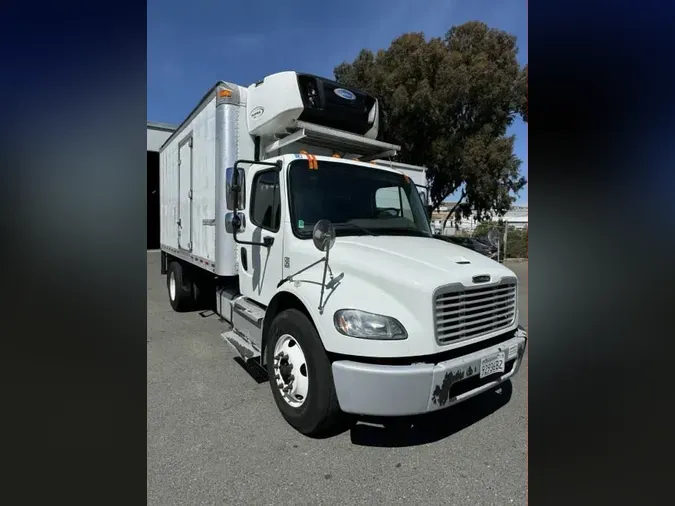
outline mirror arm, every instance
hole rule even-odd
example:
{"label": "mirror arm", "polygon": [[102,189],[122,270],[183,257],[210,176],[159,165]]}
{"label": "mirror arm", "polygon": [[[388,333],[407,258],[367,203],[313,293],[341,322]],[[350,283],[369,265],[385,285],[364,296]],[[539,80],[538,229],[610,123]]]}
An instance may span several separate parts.
{"label": "mirror arm", "polygon": [[247,245],[264,247],[268,247],[268,248],[272,246],[274,242],[274,238],[269,236],[264,238],[262,242],[258,242],[242,241],[237,238],[237,234],[236,229],[233,229],[233,236],[235,243],[243,245]]}
{"label": "mirror arm", "polygon": [[286,282],[291,281],[293,277],[298,275],[304,272],[314,266],[326,261],[325,257],[319,260],[292,274],[283,279],[277,284],[277,288],[279,287]]}
{"label": "mirror arm", "polygon": [[[293,280],[294,277],[321,263],[324,263],[322,279],[321,283],[307,280],[305,282],[321,284],[320,298],[318,308],[320,314],[323,314],[325,305],[330,295],[324,299],[327,290],[333,291],[344,277],[344,272],[335,278],[329,264],[330,250],[335,240],[335,231],[333,226],[329,220],[320,220],[314,225],[313,238],[314,244],[317,249],[325,252],[325,256],[293,274],[289,275],[278,282],[277,289],[285,283]],[[330,280],[328,284],[326,282],[327,277],[330,272]]]}
{"label": "mirror arm", "polygon": [[323,314],[323,304],[324,292],[326,284],[326,278],[329,262],[329,256],[330,248],[327,248],[326,251],[324,268],[321,288],[320,299],[318,309],[320,314]]}

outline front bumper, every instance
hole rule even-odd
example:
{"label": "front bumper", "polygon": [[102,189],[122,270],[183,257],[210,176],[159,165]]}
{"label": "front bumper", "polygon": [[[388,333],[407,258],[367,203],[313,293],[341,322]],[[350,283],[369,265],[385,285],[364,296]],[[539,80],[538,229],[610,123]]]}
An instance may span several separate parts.
{"label": "front bumper", "polygon": [[[473,353],[436,364],[417,364],[400,366],[370,364],[344,360],[333,362],[332,369],[338,400],[342,410],[347,413],[377,416],[400,416],[421,414],[445,408],[474,396],[492,388],[516,374],[520,367],[526,346],[527,332],[520,326],[511,338],[501,343]],[[506,364],[504,373],[480,379],[479,375],[481,359],[494,355],[504,351]]]}

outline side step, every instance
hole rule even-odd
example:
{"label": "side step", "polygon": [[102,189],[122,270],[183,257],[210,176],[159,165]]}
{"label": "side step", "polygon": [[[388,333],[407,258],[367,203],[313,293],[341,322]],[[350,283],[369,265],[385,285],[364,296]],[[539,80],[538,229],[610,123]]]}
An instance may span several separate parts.
{"label": "side step", "polygon": [[247,320],[261,330],[265,314],[265,311],[261,308],[243,297],[236,299],[233,303],[233,311],[246,318]]}
{"label": "side step", "polygon": [[248,340],[246,337],[232,329],[221,334],[221,336],[235,351],[242,359],[244,362],[248,363],[249,361],[259,359],[261,354],[257,346]]}
{"label": "side step", "polygon": [[266,382],[268,379],[266,368],[261,365],[260,356],[260,350],[246,338],[234,330],[230,330],[221,334],[221,337],[234,349],[238,356],[235,359],[239,364],[258,384]]}

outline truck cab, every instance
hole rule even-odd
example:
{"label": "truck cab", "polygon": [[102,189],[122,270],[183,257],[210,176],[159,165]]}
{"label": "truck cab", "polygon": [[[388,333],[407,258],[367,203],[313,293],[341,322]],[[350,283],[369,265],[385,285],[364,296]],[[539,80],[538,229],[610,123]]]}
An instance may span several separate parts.
{"label": "truck cab", "polygon": [[[232,326],[221,335],[243,359],[266,369],[275,401],[284,418],[301,433],[313,436],[327,431],[350,415],[398,416],[419,414],[446,408],[498,385],[518,372],[526,345],[526,333],[518,325],[518,281],[512,270],[474,251],[433,238],[424,194],[407,174],[386,162],[400,147],[377,140],[378,100],[361,91],[343,88],[333,81],[285,71],[246,88],[220,83],[214,88],[222,106],[233,106],[219,115],[239,127],[213,134],[239,146],[236,159],[216,145],[215,209],[223,211],[215,217],[214,266],[206,275],[186,268],[176,249],[163,248],[163,263],[171,302],[190,299],[197,290],[214,294],[216,312]],[[245,113],[247,130],[242,131],[243,119],[234,117],[234,112]],[[215,124],[218,130],[218,106],[216,101]],[[178,275],[183,291],[175,289]]]}

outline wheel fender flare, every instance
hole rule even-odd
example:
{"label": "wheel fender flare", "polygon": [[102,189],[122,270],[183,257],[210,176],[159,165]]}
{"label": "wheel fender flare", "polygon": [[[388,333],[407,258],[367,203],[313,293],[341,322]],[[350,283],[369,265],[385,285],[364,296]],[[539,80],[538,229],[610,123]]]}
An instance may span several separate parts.
{"label": "wheel fender flare", "polygon": [[263,324],[261,346],[261,364],[265,366],[265,352],[268,338],[269,330],[274,319],[279,313],[287,309],[294,308],[304,312],[314,327],[317,328],[316,324],[307,304],[297,293],[286,290],[280,290],[273,297],[267,307]]}

